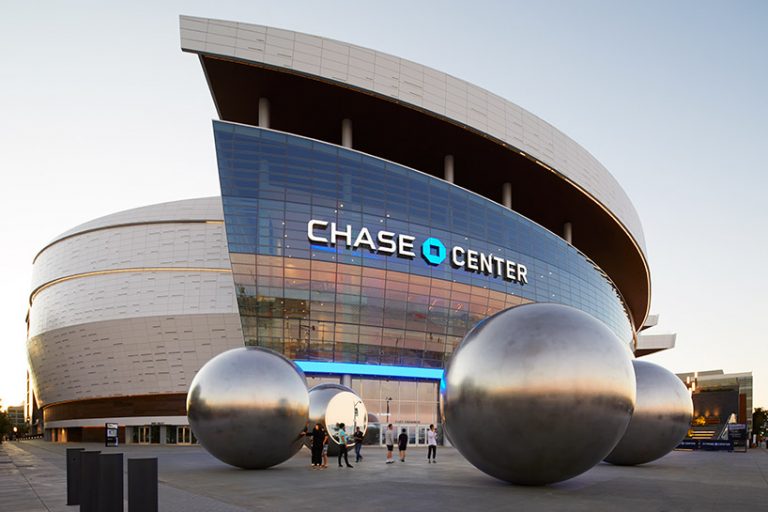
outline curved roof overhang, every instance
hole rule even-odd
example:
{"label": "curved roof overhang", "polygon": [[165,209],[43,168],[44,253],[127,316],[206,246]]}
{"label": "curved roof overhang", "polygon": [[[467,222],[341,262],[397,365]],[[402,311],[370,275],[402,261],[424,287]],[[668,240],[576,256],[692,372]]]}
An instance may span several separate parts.
{"label": "curved roof overhang", "polygon": [[138,225],[208,222],[223,222],[223,211],[220,196],[187,199],[144,206],[114,213],[94,219],[74,227],[56,236],[37,252],[33,259],[33,265],[40,255],[53,245],[63,240],[87,233],[107,229]]}
{"label": "curved roof overhang", "polygon": [[630,230],[617,214],[587,190],[587,181],[605,180],[611,197],[624,194],[607,171],[585,172],[582,183],[546,163],[537,155],[491,135],[471,125],[390,96],[317,75],[262,62],[186,47],[182,49],[198,53],[219,115],[222,120],[258,126],[258,100],[262,97],[268,98],[270,105],[270,128],[337,144],[341,144],[341,120],[348,117],[353,123],[353,145],[356,150],[399,163],[442,178],[444,155],[454,155],[455,184],[501,203],[503,182],[512,182],[512,209],[556,233],[561,233],[566,222],[573,225],[572,244],[598,265],[614,283],[624,300],[635,329],[642,325],[648,312],[650,299],[650,275],[643,248],[642,231],[633,208],[625,196],[616,200],[634,228]]}

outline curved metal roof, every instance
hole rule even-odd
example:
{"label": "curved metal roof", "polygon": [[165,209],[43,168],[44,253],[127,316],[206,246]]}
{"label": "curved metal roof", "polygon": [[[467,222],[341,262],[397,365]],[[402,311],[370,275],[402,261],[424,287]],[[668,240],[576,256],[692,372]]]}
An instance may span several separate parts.
{"label": "curved metal roof", "polygon": [[153,223],[166,223],[212,221],[224,222],[223,209],[220,195],[211,197],[196,198],[155,204],[121,211],[94,219],[74,227],[56,236],[37,253],[35,260],[50,246],[62,240],[82,233],[119,226]]}

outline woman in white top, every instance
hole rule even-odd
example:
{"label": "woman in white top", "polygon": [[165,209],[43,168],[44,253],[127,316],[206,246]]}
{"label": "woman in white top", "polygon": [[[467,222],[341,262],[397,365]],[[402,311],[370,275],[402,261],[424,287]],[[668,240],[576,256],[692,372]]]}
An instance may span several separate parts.
{"label": "woman in white top", "polygon": [[436,450],[437,446],[436,431],[434,425],[430,423],[429,429],[427,432],[428,456],[428,463],[436,463]]}

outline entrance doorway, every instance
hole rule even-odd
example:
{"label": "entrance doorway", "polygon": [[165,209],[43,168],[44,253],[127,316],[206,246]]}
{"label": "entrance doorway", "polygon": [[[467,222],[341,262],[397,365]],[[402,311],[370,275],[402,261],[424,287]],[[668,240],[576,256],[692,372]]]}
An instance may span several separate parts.
{"label": "entrance doorway", "polygon": [[138,444],[160,444],[160,427],[156,425],[148,426],[136,426],[132,427],[133,434],[132,435],[132,442]]}
{"label": "entrance doorway", "polygon": [[194,442],[191,430],[189,426],[178,426],[177,429],[177,444],[193,444]]}
{"label": "entrance doorway", "polygon": [[136,427],[138,430],[138,441],[137,439],[138,444],[150,444],[151,440],[151,430],[149,426],[142,426]]}
{"label": "entrance doorway", "polygon": [[[427,425],[394,425],[393,423],[395,445],[397,445],[397,439],[404,427],[408,436],[408,442],[409,446],[415,445],[420,446],[426,445],[427,441],[427,431],[430,427]],[[380,432],[380,444],[384,446],[385,438],[386,425],[382,424]]]}

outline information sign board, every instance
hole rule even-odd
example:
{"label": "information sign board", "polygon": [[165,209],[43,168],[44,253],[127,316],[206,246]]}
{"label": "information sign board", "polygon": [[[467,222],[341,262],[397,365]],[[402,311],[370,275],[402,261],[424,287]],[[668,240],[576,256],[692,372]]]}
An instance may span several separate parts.
{"label": "information sign board", "polygon": [[105,446],[108,447],[112,446],[114,447],[118,446],[118,437],[119,427],[117,423],[105,423]]}

